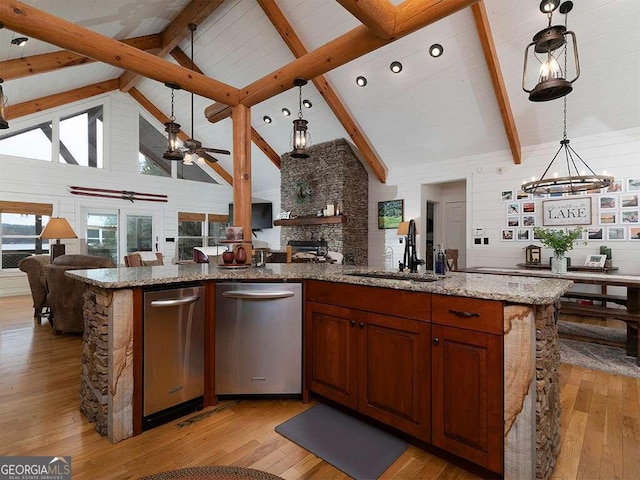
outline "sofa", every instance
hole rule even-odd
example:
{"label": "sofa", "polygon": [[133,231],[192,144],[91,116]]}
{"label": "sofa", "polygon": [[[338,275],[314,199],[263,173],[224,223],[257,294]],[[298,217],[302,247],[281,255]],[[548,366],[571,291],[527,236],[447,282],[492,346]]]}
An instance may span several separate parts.
{"label": "sofa", "polygon": [[31,255],[20,260],[17,267],[22,271],[26,273],[32,295],[34,312],[34,320],[37,324],[41,324],[42,316],[47,315],[48,311],[46,279],[46,272],[45,268],[50,262],[50,254],[41,254],[39,255]]}
{"label": "sofa", "polygon": [[52,263],[46,266],[47,273],[46,277],[48,291],[47,300],[51,310],[50,323],[55,333],[82,333],[84,329],[83,308],[84,301],[83,297],[86,284],[66,275],[66,271],[102,268],[112,268],[116,266],[110,259],[96,256],[76,254],[71,255],[63,255],[56,257]]}

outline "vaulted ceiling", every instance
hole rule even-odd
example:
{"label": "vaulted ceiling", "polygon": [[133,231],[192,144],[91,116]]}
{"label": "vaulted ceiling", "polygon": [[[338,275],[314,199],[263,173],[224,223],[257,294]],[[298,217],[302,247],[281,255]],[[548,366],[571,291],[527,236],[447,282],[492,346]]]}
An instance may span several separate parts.
{"label": "vaulted ceiling", "polygon": [[[520,148],[561,139],[562,127],[562,100],[532,104],[521,88],[523,53],[533,34],[547,25],[537,0],[486,0],[458,11],[386,45],[330,70],[321,63],[319,67],[325,74],[303,88],[303,97],[311,100],[313,108],[303,109],[314,143],[351,136],[367,159],[373,159],[372,173],[383,179],[385,166],[392,171],[408,165],[423,164],[501,150],[511,150],[515,161],[527,162],[526,153],[520,154]],[[205,76],[195,97],[195,137],[206,145],[232,150],[232,124],[229,118],[212,123],[202,113],[214,102],[200,94],[206,86],[224,84],[243,94],[253,85],[270,82],[277,94],[251,106],[254,145],[252,151],[254,192],[279,187],[277,156],[289,151],[291,122],[298,112],[298,90],[273,78],[288,76],[286,66],[306,52],[312,52],[364,24],[380,36],[400,26],[386,22],[401,1],[373,0],[367,3],[350,0],[227,0],[223,1],[153,0],[30,0],[24,4],[116,40],[137,39],[129,42],[174,64],[188,67],[191,45],[187,22],[198,23],[194,44],[195,64]],[[582,73],[568,99],[569,137],[584,136],[640,126],[640,4],[634,0],[578,0],[568,18],[569,29],[577,33]],[[119,88],[129,93],[159,118],[170,115],[170,91],[161,81],[134,75],[116,67],[69,54],[35,56],[60,51],[61,41],[49,43],[32,38],[23,48],[10,44],[11,39],[22,34],[10,29],[12,0],[1,0],[0,18],[8,27],[0,31],[0,77],[5,78],[4,90],[9,99],[9,116],[14,118],[31,110],[19,110],[22,104],[40,109],[52,105],[44,97],[96,84],[89,92]],[[176,91],[176,121],[182,125],[185,139],[191,135],[189,91]],[[408,0],[402,7],[444,9],[460,0]],[[233,157],[218,156],[218,174],[228,181],[233,168]],[[442,44],[445,52],[441,58],[429,57],[428,48],[433,42]],[[174,72],[171,68],[153,68],[148,64],[150,77]],[[403,63],[402,73],[392,74],[388,65],[395,60]],[[48,68],[45,60],[53,60],[54,66],[72,64],[40,74],[39,70]],[[368,78],[367,86],[361,89],[354,81],[359,74]],[[61,98],[69,102],[83,95],[82,91]],[[47,25],[38,25],[40,31],[27,36],[46,35]],[[330,52],[337,58],[346,55],[342,48]],[[355,40],[348,48],[367,50]],[[293,113],[289,118],[280,113],[284,106]],[[262,121],[266,114],[274,120],[268,125]],[[309,68],[301,59],[295,68]],[[289,46],[280,35],[285,32]]]}

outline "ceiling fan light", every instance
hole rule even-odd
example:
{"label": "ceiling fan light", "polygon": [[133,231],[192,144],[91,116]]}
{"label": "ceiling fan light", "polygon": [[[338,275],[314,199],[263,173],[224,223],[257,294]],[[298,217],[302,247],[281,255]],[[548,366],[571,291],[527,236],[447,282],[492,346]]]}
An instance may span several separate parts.
{"label": "ceiling fan light", "polygon": [[205,159],[202,155],[198,155],[197,158],[197,163],[200,165],[205,165],[207,163]]}
{"label": "ceiling fan light", "polygon": [[193,158],[192,154],[188,153],[185,153],[184,156],[183,161],[183,165],[193,165]]}

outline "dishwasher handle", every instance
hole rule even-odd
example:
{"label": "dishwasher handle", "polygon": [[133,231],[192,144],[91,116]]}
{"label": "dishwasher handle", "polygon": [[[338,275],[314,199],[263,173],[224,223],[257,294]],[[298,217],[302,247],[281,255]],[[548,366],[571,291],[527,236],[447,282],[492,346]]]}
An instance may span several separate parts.
{"label": "dishwasher handle", "polygon": [[258,291],[254,292],[250,291],[240,291],[237,290],[233,291],[222,292],[222,296],[226,298],[236,299],[255,300],[272,300],[292,297],[296,294],[291,291]]}
{"label": "dishwasher handle", "polygon": [[197,302],[201,298],[198,296],[189,296],[180,298],[159,300],[154,300],[150,302],[150,306],[155,307],[168,307],[185,305],[190,304]]}

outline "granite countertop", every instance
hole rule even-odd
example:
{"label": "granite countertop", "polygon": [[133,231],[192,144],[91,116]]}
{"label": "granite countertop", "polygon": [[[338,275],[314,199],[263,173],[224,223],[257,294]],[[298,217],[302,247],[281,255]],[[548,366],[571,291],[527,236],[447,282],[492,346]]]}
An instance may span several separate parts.
{"label": "granite countertop", "polygon": [[[392,272],[383,272],[370,268],[340,265],[308,264],[280,264],[269,264],[264,268],[222,269],[215,265],[205,264],[181,265],[169,265],[149,267],[126,267],[67,271],[66,274],[86,283],[106,289],[116,289],[207,280],[289,281],[311,279],[378,287],[506,301],[528,304],[547,304],[556,302],[562,294],[570,288],[573,282],[569,280],[457,272],[448,272],[446,276],[430,282],[400,279],[407,278],[427,279],[434,276],[428,273],[415,274]],[[396,278],[390,279],[363,277],[350,275],[350,273],[388,273]]]}

